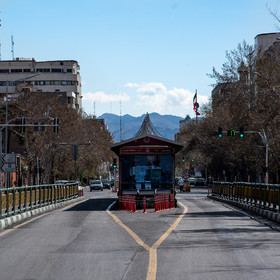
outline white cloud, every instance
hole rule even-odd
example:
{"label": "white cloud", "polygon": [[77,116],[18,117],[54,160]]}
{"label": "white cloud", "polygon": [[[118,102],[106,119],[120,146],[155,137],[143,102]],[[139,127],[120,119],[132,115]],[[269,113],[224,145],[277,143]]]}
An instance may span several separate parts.
{"label": "white cloud", "polygon": [[117,101],[129,101],[130,99],[130,98],[125,92],[117,94],[107,94],[102,91],[100,91],[93,93],[89,92],[84,94],[83,97],[83,101],[87,101],[93,104],[96,101],[103,103],[107,103]]}
{"label": "white cloud", "polygon": [[[178,88],[168,89],[162,83],[156,82],[152,82],[150,83],[142,84],[137,87],[138,96],[138,106],[144,107],[146,111],[155,112],[162,114],[169,114],[185,116],[193,113],[193,99],[194,93],[187,89]],[[198,101],[200,105],[207,103],[209,99],[208,96],[203,96],[198,94]]]}
{"label": "white cloud", "polygon": [[134,83],[128,82],[130,83],[127,83],[123,86],[125,87],[134,88],[135,87],[139,87],[140,85],[141,84]]}

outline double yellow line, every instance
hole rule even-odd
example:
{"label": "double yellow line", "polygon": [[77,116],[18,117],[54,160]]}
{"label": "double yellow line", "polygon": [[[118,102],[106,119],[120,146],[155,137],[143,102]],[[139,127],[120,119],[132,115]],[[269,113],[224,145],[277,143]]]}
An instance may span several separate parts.
{"label": "double yellow line", "polygon": [[156,279],[157,267],[157,250],[158,248],[161,244],[177,226],[185,214],[187,213],[188,209],[186,206],[181,203],[179,204],[184,208],[183,212],[175,221],[163,235],[154,243],[151,247],[144,243],[139,236],[135,233],[128,227],[115,215],[111,212],[112,211],[107,210],[107,213],[123,228],[128,232],[139,245],[145,248],[149,253],[149,263],[146,280],[154,280]]}

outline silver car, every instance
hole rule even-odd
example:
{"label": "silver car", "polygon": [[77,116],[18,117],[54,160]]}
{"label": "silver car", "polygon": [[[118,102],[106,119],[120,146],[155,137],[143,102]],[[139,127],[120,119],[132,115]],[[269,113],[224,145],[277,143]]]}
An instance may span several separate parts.
{"label": "silver car", "polygon": [[103,191],[103,185],[101,181],[99,180],[92,180],[90,183],[90,191],[95,190],[99,190]]}

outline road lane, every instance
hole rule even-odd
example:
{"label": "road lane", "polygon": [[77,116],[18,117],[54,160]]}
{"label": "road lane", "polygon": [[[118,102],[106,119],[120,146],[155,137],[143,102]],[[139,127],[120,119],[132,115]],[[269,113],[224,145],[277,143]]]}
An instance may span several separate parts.
{"label": "road lane", "polygon": [[0,237],[0,263],[1,279],[22,280],[41,279],[127,279],[125,276],[128,270],[132,270],[139,275],[141,275],[141,266],[147,267],[148,260],[140,255],[147,253],[135,243],[133,239],[124,232],[105,211],[112,200],[110,191],[104,191],[103,194],[95,192],[89,195],[88,200],[74,207],[52,213],[23,226]]}
{"label": "road lane", "polygon": [[178,195],[179,200],[189,208],[188,212],[184,217],[176,229],[162,245],[158,251],[158,262],[162,264],[158,270],[158,279],[224,279],[279,279],[280,267],[279,268],[280,258],[280,236],[279,231],[273,230],[265,225],[253,219],[248,215],[227,206],[206,199],[203,189],[193,188],[192,193],[188,194],[187,193]]}
{"label": "road lane", "polygon": [[[112,209],[112,212],[144,242],[151,248],[162,236],[166,237],[152,253],[156,253],[156,279],[269,279],[279,279],[279,255],[280,233],[236,210],[231,207],[206,199],[208,189],[202,188],[193,188],[191,193],[183,193],[177,195],[178,200],[188,207],[188,211],[172,231],[165,236],[166,233],[182,213],[183,207],[157,213],[149,209],[145,215],[141,210],[135,213],[124,211],[119,211]],[[108,190],[91,192],[87,190],[85,194],[86,201],[67,209],[60,209],[15,229],[8,229],[8,234],[0,236],[0,265],[1,279],[23,280],[40,279],[84,279],[126,279],[141,280],[146,279],[149,266],[149,258],[151,253],[138,244],[133,237],[106,212],[107,207],[116,199],[116,194]]]}

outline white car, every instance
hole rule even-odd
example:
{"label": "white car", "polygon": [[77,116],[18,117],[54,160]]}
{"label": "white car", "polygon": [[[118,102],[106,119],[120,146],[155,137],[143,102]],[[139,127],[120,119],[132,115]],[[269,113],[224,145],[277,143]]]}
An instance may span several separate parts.
{"label": "white car", "polygon": [[192,177],[191,176],[188,180],[191,185],[194,185],[196,180],[196,178]]}
{"label": "white car", "polygon": [[99,180],[92,180],[90,183],[90,191],[95,190],[99,190],[103,191],[103,183]]}

